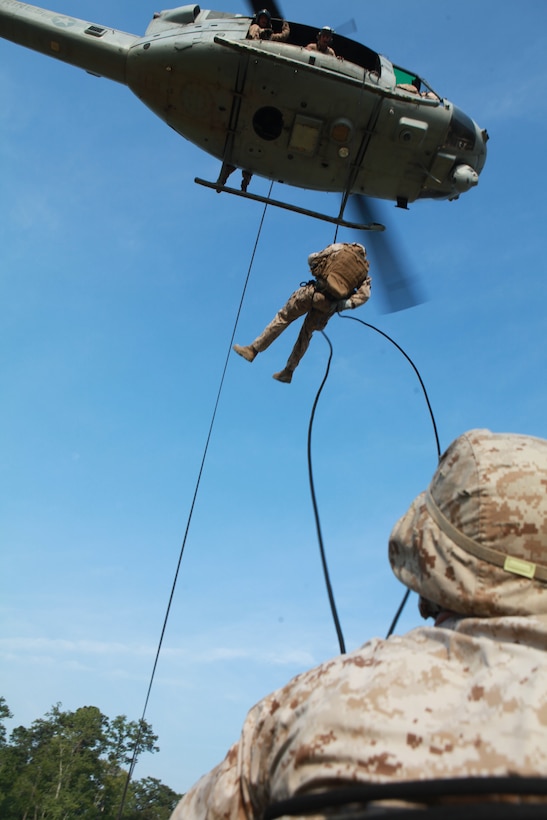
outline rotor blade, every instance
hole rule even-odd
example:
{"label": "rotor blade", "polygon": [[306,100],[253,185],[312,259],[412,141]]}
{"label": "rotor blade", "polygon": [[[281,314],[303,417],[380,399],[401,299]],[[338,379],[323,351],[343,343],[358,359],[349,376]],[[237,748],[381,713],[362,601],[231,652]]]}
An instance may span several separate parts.
{"label": "rotor blade", "polygon": [[335,27],[334,31],[335,35],[338,34],[342,36],[346,36],[357,31],[357,25],[353,17],[342,24]]}
{"label": "rotor blade", "polygon": [[[388,228],[385,232],[368,232],[365,242],[371,261],[371,269],[375,283],[379,285],[385,307],[383,312],[389,313],[407,309],[423,302],[425,298],[417,277],[413,272],[409,256],[405,254],[400,242],[394,234],[393,228]],[[357,211],[362,223],[385,222],[376,204],[365,196],[350,196],[350,207]]]}
{"label": "rotor blade", "polygon": [[270,13],[272,18],[280,19],[284,19],[281,10],[275,2],[269,2],[269,0],[261,2],[256,0],[247,0],[247,4],[255,16],[260,10],[267,9]]}

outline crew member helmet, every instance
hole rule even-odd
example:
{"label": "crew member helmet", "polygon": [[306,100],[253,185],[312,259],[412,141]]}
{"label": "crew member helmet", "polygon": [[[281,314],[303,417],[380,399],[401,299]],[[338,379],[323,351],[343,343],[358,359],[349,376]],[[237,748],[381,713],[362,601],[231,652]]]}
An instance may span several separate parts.
{"label": "crew member helmet", "polygon": [[271,23],[271,16],[270,12],[266,9],[261,9],[256,15],[255,19],[257,23],[259,23],[261,16],[265,16],[267,20],[267,26],[270,27]]}
{"label": "crew member helmet", "polygon": [[389,539],[389,559],[395,575],[409,588],[419,593],[421,600],[462,615],[486,617],[547,614],[547,440],[519,434],[497,434],[485,429],[474,429],[457,438],[444,453],[427,491],[420,494],[394,528]]}
{"label": "crew member helmet", "polygon": [[327,36],[327,41],[329,45],[333,42],[333,35],[334,33],[332,28],[327,26],[324,26],[317,34],[317,39],[318,41],[322,34]]}

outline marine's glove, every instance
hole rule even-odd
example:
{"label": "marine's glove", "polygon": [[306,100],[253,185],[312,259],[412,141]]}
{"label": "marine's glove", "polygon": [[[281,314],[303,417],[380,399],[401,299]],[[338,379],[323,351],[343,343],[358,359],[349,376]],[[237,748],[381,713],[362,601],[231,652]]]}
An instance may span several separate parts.
{"label": "marine's glove", "polygon": [[351,309],[352,305],[350,299],[341,299],[343,300],[339,300],[336,304],[336,311],[339,312],[347,309]]}

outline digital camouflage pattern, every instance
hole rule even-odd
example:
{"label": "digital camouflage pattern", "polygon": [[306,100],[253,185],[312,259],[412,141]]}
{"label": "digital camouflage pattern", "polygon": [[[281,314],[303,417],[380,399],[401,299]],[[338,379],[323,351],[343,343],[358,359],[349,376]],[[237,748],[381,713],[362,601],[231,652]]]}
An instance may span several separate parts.
{"label": "digital camouflage pattern", "polygon": [[[341,656],[299,676],[258,703],[247,715],[239,741],[231,748],[223,762],[199,781],[184,797],[172,816],[174,820],[238,820],[260,818],[268,805],[291,796],[348,784],[487,775],[543,776],[547,768],[547,612],[545,582],[516,575],[472,556],[456,544],[448,546],[446,534],[432,518],[420,497],[394,529],[390,543],[390,556],[394,570],[411,587],[446,606],[459,607],[462,614],[444,612],[441,626],[416,628],[405,635],[373,640],[351,654]],[[443,456],[430,488],[434,501],[461,533],[526,562],[546,563],[547,441],[521,436],[499,436],[480,429],[459,438]],[[472,606],[475,594],[483,617],[476,617]]]}
{"label": "digital camouflage pattern", "polygon": [[323,250],[309,255],[308,264],[313,275],[328,294],[337,299],[347,299],[354,291],[362,286],[367,277],[370,267],[364,246],[357,243],[334,243]]}
{"label": "digital camouflage pattern", "polygon": [[495,619],[455,618],[438,627],[420,627],[401,637],[371,641],[355,652],[334,659],[298,677],[256,705],[247,716],[239,742],[232,747],[224,761],[186,794],[173,816],[173,820],[237,820],[260,817],[269,804],[296,794],[348,784],[493,774],[543,775],[547,767],[547,619],[510,617]]}
{"label": "digital camouflage pattern", "polygon": [[[257,354],[267,349],[292,322],[304,315],[304,321],[286,366],[287,370],[294,371],[307,350],[314,332],[323,330],[334,313],[341,308],[340,304],[328,295],[321,293],[314,282],[309,282],[300,286],[289,298],[286,303],[262,332],[250,345]],[[344,309],[354,309],[366,303],[371,296],[371,280],[368,275],[369,265],[364,247],[360,245],[344,243],[334,243],[318,253],[310,255],[308,262],[312,266],[312,260],[318,260],[317,264],[321,267],[326,266],[331,258],[340,258],[339,266],[341,270],[346,263],[350,268],[352,273],[355,267],[359,267],[361,275],[359,287],[353,292],[349,289],[350,295],[345,300]]]}
{"label": "digital camouflage pattern", "polygon": [[333,301],[317,291],[314,284],[309,283],[301,286],[294,292],[263,331],[251,344],[252,348],[259,353],[267,349],[292,322],[304,315],[305,319],[287,363],[287,367],[292,371],[296,368],[309,346],[313,333],[324,329],[337,308]]}
{"label": "digital camouflage pattern", "polygon": [[[442,607],[459,613],[485,616],[547,614],[547,588],[545,570],[547,563],[547,440],[515,434],[495,434],[487,430],[473,430],[457,438],[443,455],[429,487],[429,495],[433,505],[427,503],[427,493],[421,493],[395,527],[390,538],[389,557],[394,572],[404,584]],[[512,571],[497,566],[470,553],[464,544],[455,542],[457,533],[503,556],[518,560]],[[437,512],[458,532],[449,535],[433,516]],[[535,578],[524,577],[513,570],[526,571],[527,564],[535,565]]]}

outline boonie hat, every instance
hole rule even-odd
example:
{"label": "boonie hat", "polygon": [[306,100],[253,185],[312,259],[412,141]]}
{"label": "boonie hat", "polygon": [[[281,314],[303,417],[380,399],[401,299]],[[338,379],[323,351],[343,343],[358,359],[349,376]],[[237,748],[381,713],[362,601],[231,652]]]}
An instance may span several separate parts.
{"label": "boonie hat", "polygon": [[394,528],[389,539],[389,559],[395,575],[408,587],[442,608],[466,615],[485,616],[547,614],[547,440],[519,434],[497,434],[485,429],[474,429],[457,438],[444,453],[427,491],[420,494]]}

